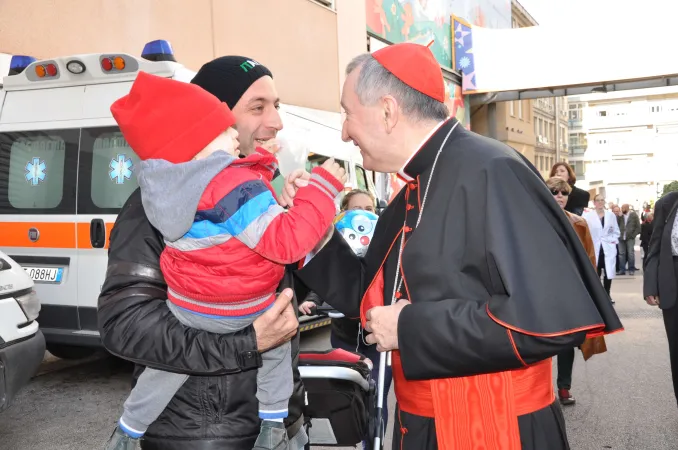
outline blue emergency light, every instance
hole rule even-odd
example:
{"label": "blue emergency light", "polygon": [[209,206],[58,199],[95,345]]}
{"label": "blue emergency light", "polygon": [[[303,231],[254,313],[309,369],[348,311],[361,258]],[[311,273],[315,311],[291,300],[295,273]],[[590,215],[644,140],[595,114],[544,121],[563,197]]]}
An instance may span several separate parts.
{"label": "blue emergency light", "polygon": [[163,40],[157,40],[146,43],[142,52],[142,58],[151,61],[167,61],[176,62],[170,42]]}
{"label": "blue emergency light", "polygon": [[22,73],[30,64],[36,61],[36,58],[30,56],[20,55],[13,55],[10,61],[10,66],[9,75],[14,75]]}

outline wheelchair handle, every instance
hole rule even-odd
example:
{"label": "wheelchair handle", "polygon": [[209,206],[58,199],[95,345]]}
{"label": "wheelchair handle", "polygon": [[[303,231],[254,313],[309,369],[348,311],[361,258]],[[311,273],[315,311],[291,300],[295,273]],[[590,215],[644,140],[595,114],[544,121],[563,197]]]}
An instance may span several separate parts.
{"label": "wheelchair handle", "polygon": [[310,308],[311,312],[310,316],[321,316],[330,318],[334,319],[346,317],[343,314],[339,312],[331,306],[327,305],[328,306],[314,306]]}

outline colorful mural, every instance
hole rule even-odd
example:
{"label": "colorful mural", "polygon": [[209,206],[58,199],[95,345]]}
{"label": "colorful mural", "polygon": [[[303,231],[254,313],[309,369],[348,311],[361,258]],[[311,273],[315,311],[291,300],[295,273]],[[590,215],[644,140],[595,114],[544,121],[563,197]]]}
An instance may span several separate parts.
{"label": "colorful mural", "polygon": [[[438,61],[442,65],[462,72],[464,87],[446,80],[446,102],[452,115],[466,128],[470,130],[470,98],[462,93],[472,89],[468,84],[474,81],[472,69],[467,63],[473,64],[470,38],[467,43],[462,36],[473,25],[489,28],[511,28],[511,0],[366,0],[367,30],[380,38],[392,43],[413,42],[425,45],[434,40],[430,48]],[[403,181],[394,174],[389,174],[389,203],[404,185]],[[452,24],[453,17],[460,18],[466,27],[458,33],[453,33],[453,25],[458,25],[458,21]]]}
{"label": "colorful mural", "polygon": [[476,82],[475,65],[473,47],[473,36],[471,24],[453,15],[452,20],[452,26],[451,31],[453,35],[453,45],[452,49],[453,59],[453,69],[462,73],[462,93],[471,93],[476,90]]}
{"label": "colorful mural", "polygon": [[453,15],[466,19],[470,24],[491,28],[511,28],[511,11],[510,0],[365,0],[368,31],[392,43],[411,42],[425,44],[434,39],[431,49],[441,65],[452,68],[451,16]]}
{"label": "colorful mural", "polygon": [[446,80],[445,84],[446,92],[446,104],[450,110],[451,115],[457,119],[464,127],[470,130],[470,107],[469,98],[463,95],[461,86]]}

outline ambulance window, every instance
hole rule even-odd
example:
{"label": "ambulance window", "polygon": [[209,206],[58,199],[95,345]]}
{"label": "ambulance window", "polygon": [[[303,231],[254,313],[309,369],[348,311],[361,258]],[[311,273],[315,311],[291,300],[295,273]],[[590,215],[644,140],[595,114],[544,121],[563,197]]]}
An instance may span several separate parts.
{"label": "ambulance window", "polygon": [[75,214],[75,203],[77,152],[79,129],[58,130],[0,133],[0,214]]}
{"label": "ambulance window", "polygon": [[78,201],[78,213],[87,214],[117,214],[131,194],[138,186],[136,178],[136,170],[139,164],[139,159],[127,143],[117,127],[82,129],[79,170]]}
{"label": "ambulance window", "polygon": [[367,191],[368,189],[368,185],[367,178],[365,170],[361,167],[356,165],[355,167],[356,171],[356,175],[358,188]]}
{"label": "ambulance window", "polygon": [[[313,168],[322,165],[329,157],[317,154],[313,154],[308,157],[306,164],[306,170],[310,172]],[[346,162],[340,159],[334,159],[342,168],[346,169]]]}

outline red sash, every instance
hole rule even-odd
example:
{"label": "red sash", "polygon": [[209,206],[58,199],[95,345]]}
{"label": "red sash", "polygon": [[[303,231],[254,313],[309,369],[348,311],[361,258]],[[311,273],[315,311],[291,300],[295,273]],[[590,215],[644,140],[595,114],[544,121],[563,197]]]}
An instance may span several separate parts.
{"label": "red sash", "polygon": [[[404,375],[399,353],[395,350],[392,354],[392,363],[395,393],[399,406],[403,411],[420,416],[435,418],[437,441],[440,450],[521,450],[518,417],[547,407],[555,400],[552,378],[551,358],[525,368],[511,371],[465,377],[417,381],[408,381]],[[373,307],[384,305],[384,279],[383,264],[364,295],[361,305],[361,321],[365,324],[367,311]]]}

